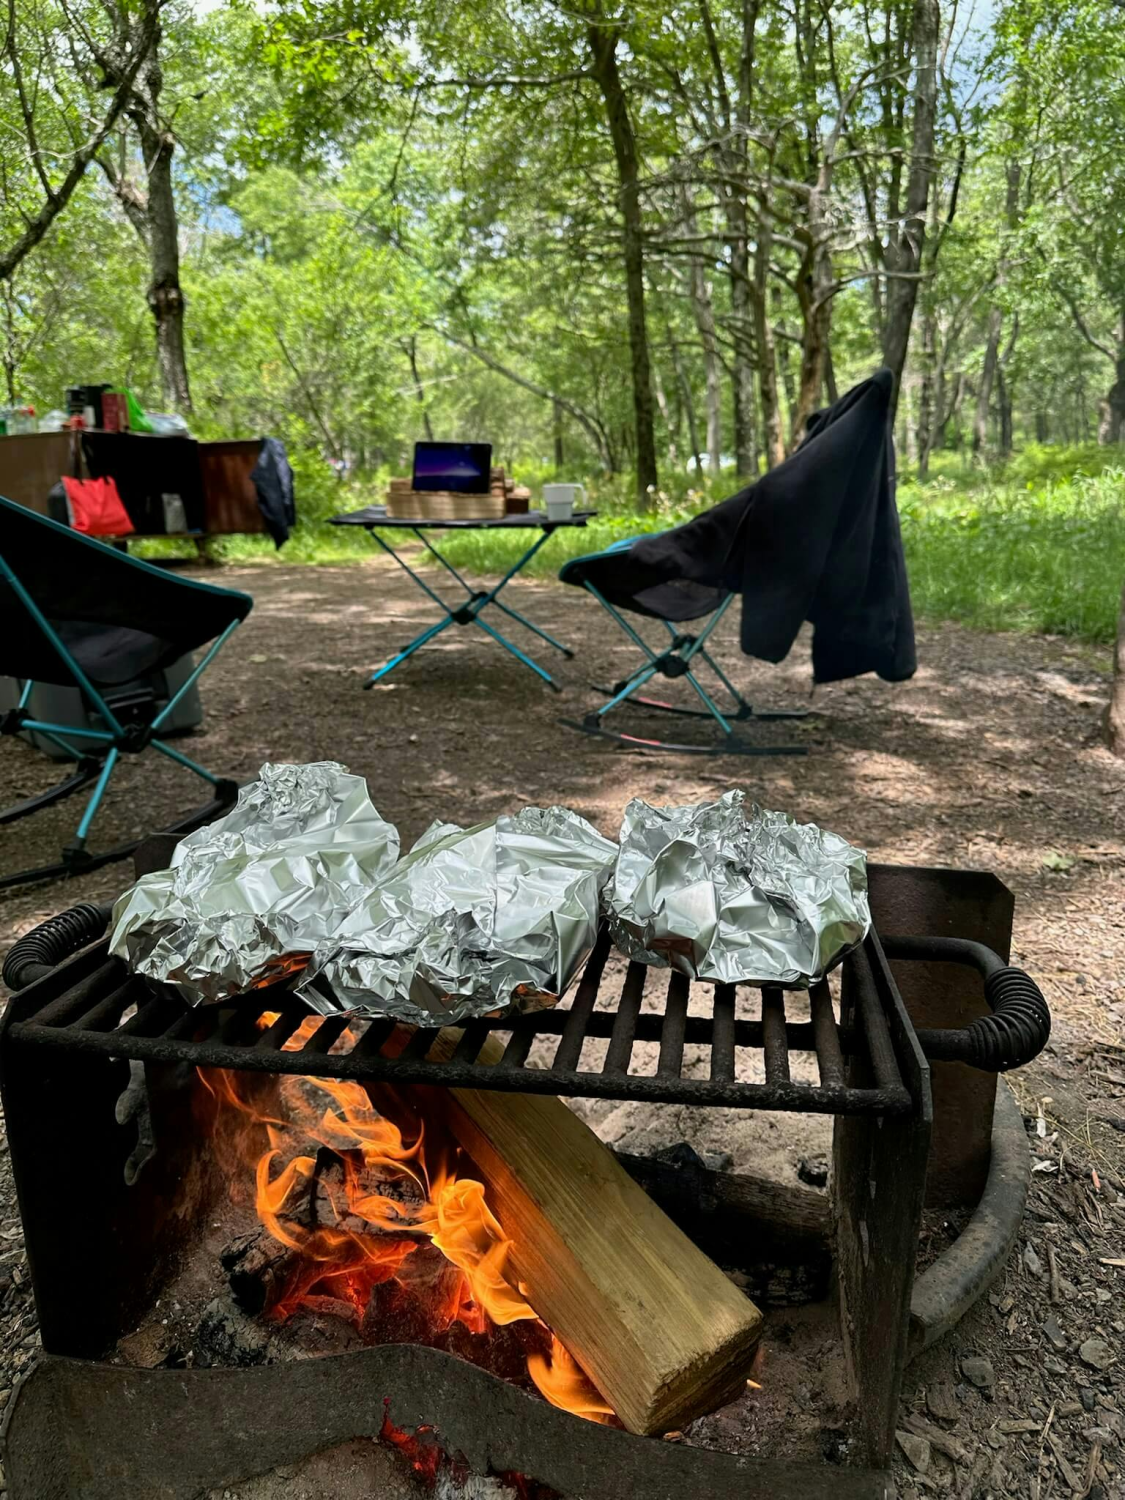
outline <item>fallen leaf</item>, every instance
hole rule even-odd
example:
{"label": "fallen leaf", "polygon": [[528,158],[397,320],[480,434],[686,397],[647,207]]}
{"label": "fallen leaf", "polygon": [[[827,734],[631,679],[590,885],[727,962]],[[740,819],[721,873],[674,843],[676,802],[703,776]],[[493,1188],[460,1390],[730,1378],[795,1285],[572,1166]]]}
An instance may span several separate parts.
{"label": "fallen leaf", "polygon": [[1058,1171],[1058,1165],[1055,1161],[1048,1159],[1037,1159],[1031,1171],[1042,1173],[1052,1173]]}
{"label": "fallen leaf", "polygon": [[1077,863],[1074,859],[1057,851],[1051,851],[1042,859],[1042,868],[1050,872],[1064,874],[1070,870]]}
{"label": "fallen leaf", "polygon": [[264,664],[270,659],[266,654],[258,653],[254,653],[248,658],[251,663],[256,664]]}
{"label": "fallen leaf", "polygon": [[1101,1183],[1096,1169],[1091,1168],[1091,1176],[1095,1191],[1100,1192],[1101,1190]]}

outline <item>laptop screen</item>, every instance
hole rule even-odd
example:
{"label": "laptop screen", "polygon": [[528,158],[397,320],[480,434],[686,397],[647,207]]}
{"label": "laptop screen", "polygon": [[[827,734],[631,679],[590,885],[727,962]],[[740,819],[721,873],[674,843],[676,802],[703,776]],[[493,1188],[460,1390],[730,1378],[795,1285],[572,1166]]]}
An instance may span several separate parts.
{"label": "laptop screen", "polygon": [[455,443],[419,442],[415,444],[412,486],[415,491],[446,491],[462,493],[489,493],[490,487],[492,445],[485,443]]}

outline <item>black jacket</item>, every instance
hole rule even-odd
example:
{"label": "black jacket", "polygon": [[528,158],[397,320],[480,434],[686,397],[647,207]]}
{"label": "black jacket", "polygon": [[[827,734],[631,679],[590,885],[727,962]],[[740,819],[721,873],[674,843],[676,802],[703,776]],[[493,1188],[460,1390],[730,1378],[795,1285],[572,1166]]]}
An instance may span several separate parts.
{"label": "black jacket", "polygon": [[787,655],[804,620],[814,624],[813,671],[817,684],[874,672],[890,682],[910,678],[916,668],[913,622],[894,491],[894,452],[888,417],[893,383],[890,371],[882,370],[809,419],[807,439],[788,460],[710,511],[669,532],[638,540],[628,553],[629,574],[647,576],[649,601],[654,603],[660,586],[680,580],[735,592],[742,598],[741,645],[744,653],[777,663]]}
{"label": "black jacket", "polygon": [[278,548],[287,540],[290,530],[296,523],[296,518],[293,471],[288,461],[285,447],[280,439],[269,437],[262,439],[258,460],[250,477],[255,486],[258,502],[267,530]]}

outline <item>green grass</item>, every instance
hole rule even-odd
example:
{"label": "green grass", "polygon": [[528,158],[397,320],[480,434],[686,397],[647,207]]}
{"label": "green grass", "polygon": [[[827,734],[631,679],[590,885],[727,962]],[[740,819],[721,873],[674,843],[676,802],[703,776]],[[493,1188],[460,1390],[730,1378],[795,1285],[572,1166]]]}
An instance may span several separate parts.
{"label": "green grass", "polygon": [[[900,478],[898,499],[915,612],[921,620],[954,620],[974,628],[1054,633],[1097,644],[1112,643],[1125,569],[1125,471],[1121,449],[1028,446],[1003,470],[983,470],[957,454],[938,454],[925,484],[904,468]],[[329,516],[370,503],[384,491],[385,475],[341,484],[316,469],[297,473],[300,524],[281,554],[263,537],[233,537],[213,544],[216,555],[229,562],[345,564],[371,559],[375,550],[365,532],[327,526]],[[735,475],[725,475],[710,490],[683,473],[670,476],[652,514],[637,515],[626,479],[587,480],[588,503],[601,513],[586,529],[564,529],[532,560],[529,576],[553,577],[567,558],[595,551],[625,537],[674,526],[737,488]],[[512,566],[530,542],[526,531],[446,533],[441,550],[457,568],[493,577]],[[176,544],[144,543],[143,555],[167,555]]]}
{"label": "green grass", "polygon": [[913,601],[919,618],[953,620],[976,628],[1054,633],[1102,645],[1113,641],[1125,567],[1125,469],[1105,467],[1098,473],[1071,472],[1071,476],[1019,481],[1006,476],[969,486],[942,475],[923,486],[907,478],[899,486],[899,505]]}

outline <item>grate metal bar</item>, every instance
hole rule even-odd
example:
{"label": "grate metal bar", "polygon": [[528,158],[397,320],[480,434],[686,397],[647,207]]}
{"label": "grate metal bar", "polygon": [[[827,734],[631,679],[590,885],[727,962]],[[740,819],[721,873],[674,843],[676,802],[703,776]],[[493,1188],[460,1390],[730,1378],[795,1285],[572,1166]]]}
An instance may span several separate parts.
{"label": "grate metal bar", "polygon": [[36,1017],[37,1024],[47,1026],[69,1026],[85,1011],[111,991],[119,987],[126,972],[123,964],[119,962],[110,962],[102,965],[46,1006]]}
{"label": "grate metal bar", "polygon": [[629,964],[622,992],[621,1000],[614,1020],[602,1070],[606,1074],[624,1074],[628,1072],[648,968],[635,961]]}
{"label": "grate metal bar", "polygon": [[556,1051],[553,1065],[554,1069],[568,1072],[577,1069],[589,1021],[597,1001],[602,974],[610,947],[609,932],[602,930],[579,984],[570,1011],[566,1015],[560,1043]]}
{"label": "grate metal bar", "polygon": [[719,984],[715,988],[710,1076],[713,1081],[733,1080],[736,1074],[735,1055],[735,1014],[736,992],[735,985]]}
{"label": "grate metal bar", "polygon": [[657,1070],[659,1076],[681,1078],[690,985],[686,976],[675,970],[670,977],[665,1012],[661,1025],[659,1038],[660,1048]]}
{"label": "grate metal bar", "polygon": [[865,948],[857,951],[855,958],[860,982],[856,987],[860,1017],[870,1059],[877,1083],[881,1089],[892,1086],[901,1079],[886,1019],[879,998],[868,954]]}
{"label": "grate metal bar", "polygon": [[[866,947],[848,957],[856,1000],[853,1026],[838,1028],[826,984],[810,991],[810,1022],[788,1022],[781,988],[761,987],[761,1021],[738,1018],[736,986],[713,986],[708,1013],[690,1014],[692,986],[684,974],[669,973],[663,1013],[642,1008],[649,967],[633,962],[627,967],[614,1005],[598,1004],[611,941],[603,930],[570,1005],[515,1019],[476,1019],[463,1027],[447,1060],[429,1060],[438,1026],[412,1030],[388,1018],[367,1022],[311,1012],[284,990],[257,991],[219,1006],[184,1008],[174,989],[127,976],[121,964],[104,964],[43,1005],[8,1022],[7,1034],[14,1045],[44,1045],[93,1054],[276,1074],[306,1074],[372,1084],[421,1084],[582,1097],[843,1114],[904,1114],[912,1108],[887,1019],[887,1005]],[[816,1053],[820,1083],[795,1082],[789,1073],[791,1051]],[[740,1050],[764,1053],[765,1082],[753,1083],[739,1078]],[[686,1046],[707,1049],[710,1076],[682,1076]],[[862,1086],[848,1083],[845,1059],[858,1051],[869,1053],[874,1083],[865,1071]],[[606,1041],[602,1068],[582,1071],[582,1050],[587,1039]],[[537,1038],[558,1037],[551,1062],[541,1067],[527,1062]],[[655,1073],[650,1058],[634,1062],[639,1045],[659,1049]],[[486,1048],[492,1032],[503,1033],[503,1054],[496,1064],[497,1042]],[[120,1016],[135,1001],[139,1010],[124,1023]]]}
{"label": "grate metal bar", "polygon": [[421,1061],[425,1059],[431,1048],[441,1028],[427,1028],[417,1028],[400,1055],[404,1061]]}
{"label": "grate metal bar", "polygon": [[349,1020],[348,1016],[332,1016],[325,1018],[301,1050],[303,1054],[315,1056],[327,1055],[343,1034],[348,1030]]}
{"label": "grate metal bar", "polygon": [[130,976],[69,1026],[68,1030],[81,1031],[110,1031],[116,1027],[123,1012],[133,1000],[138,991],[138,982]]}
{"label": "grate metal bar", "polygon": [[783,992],[774,985],[762,988],[762,1024],[766,1080],[769,1085],[790,1082],[790,1067]]}
{"label": "grate metal bar", "polygon": [[839,1035],[828,985],[822,980],[810,989],[811,1022],[813,1031],[821,1085],[832,1087],[842,1086],[844,1082],[844,1064]]}
{"label": "grate metal bar", "polygon": [[470,1064],[476,1062],[486,1039],[490,1033],[490,1029],[486,1023],[479,1021],[471,1021],[465,1028],[463,1034],[454,1051],[452,1060],[459,1064]]}
{"label": "grate metal bar", "polygon": [[397,1023],[389,1018],[371,1020],[364,1034],[349,1055],[363,1062],[372,1061],[381,1056],[383,1048],[395,1029]]}
{"label": "grate metal bar", "polygon": [[523,1068],[536,1035],[531,1029],[514,1030],[497,1065],[503,1068]]}
{"label": "grate metal bar", "polygon": [[179,1019],[181,1012],[180,1006],[168,996],[164,994],[158,994],[137,1009],[136,1014],[118,1028],[118,1034],[149,1036],[164,1034],[167,1030],[169,1025]]}
{"label": "grate metal bar", "polygon": [[277,1018],[260,1035],[254,1045],[256,1050],[262,1052],[279,1051],[299,1028],[305,1018],[303,1011],[283,1010]]}

